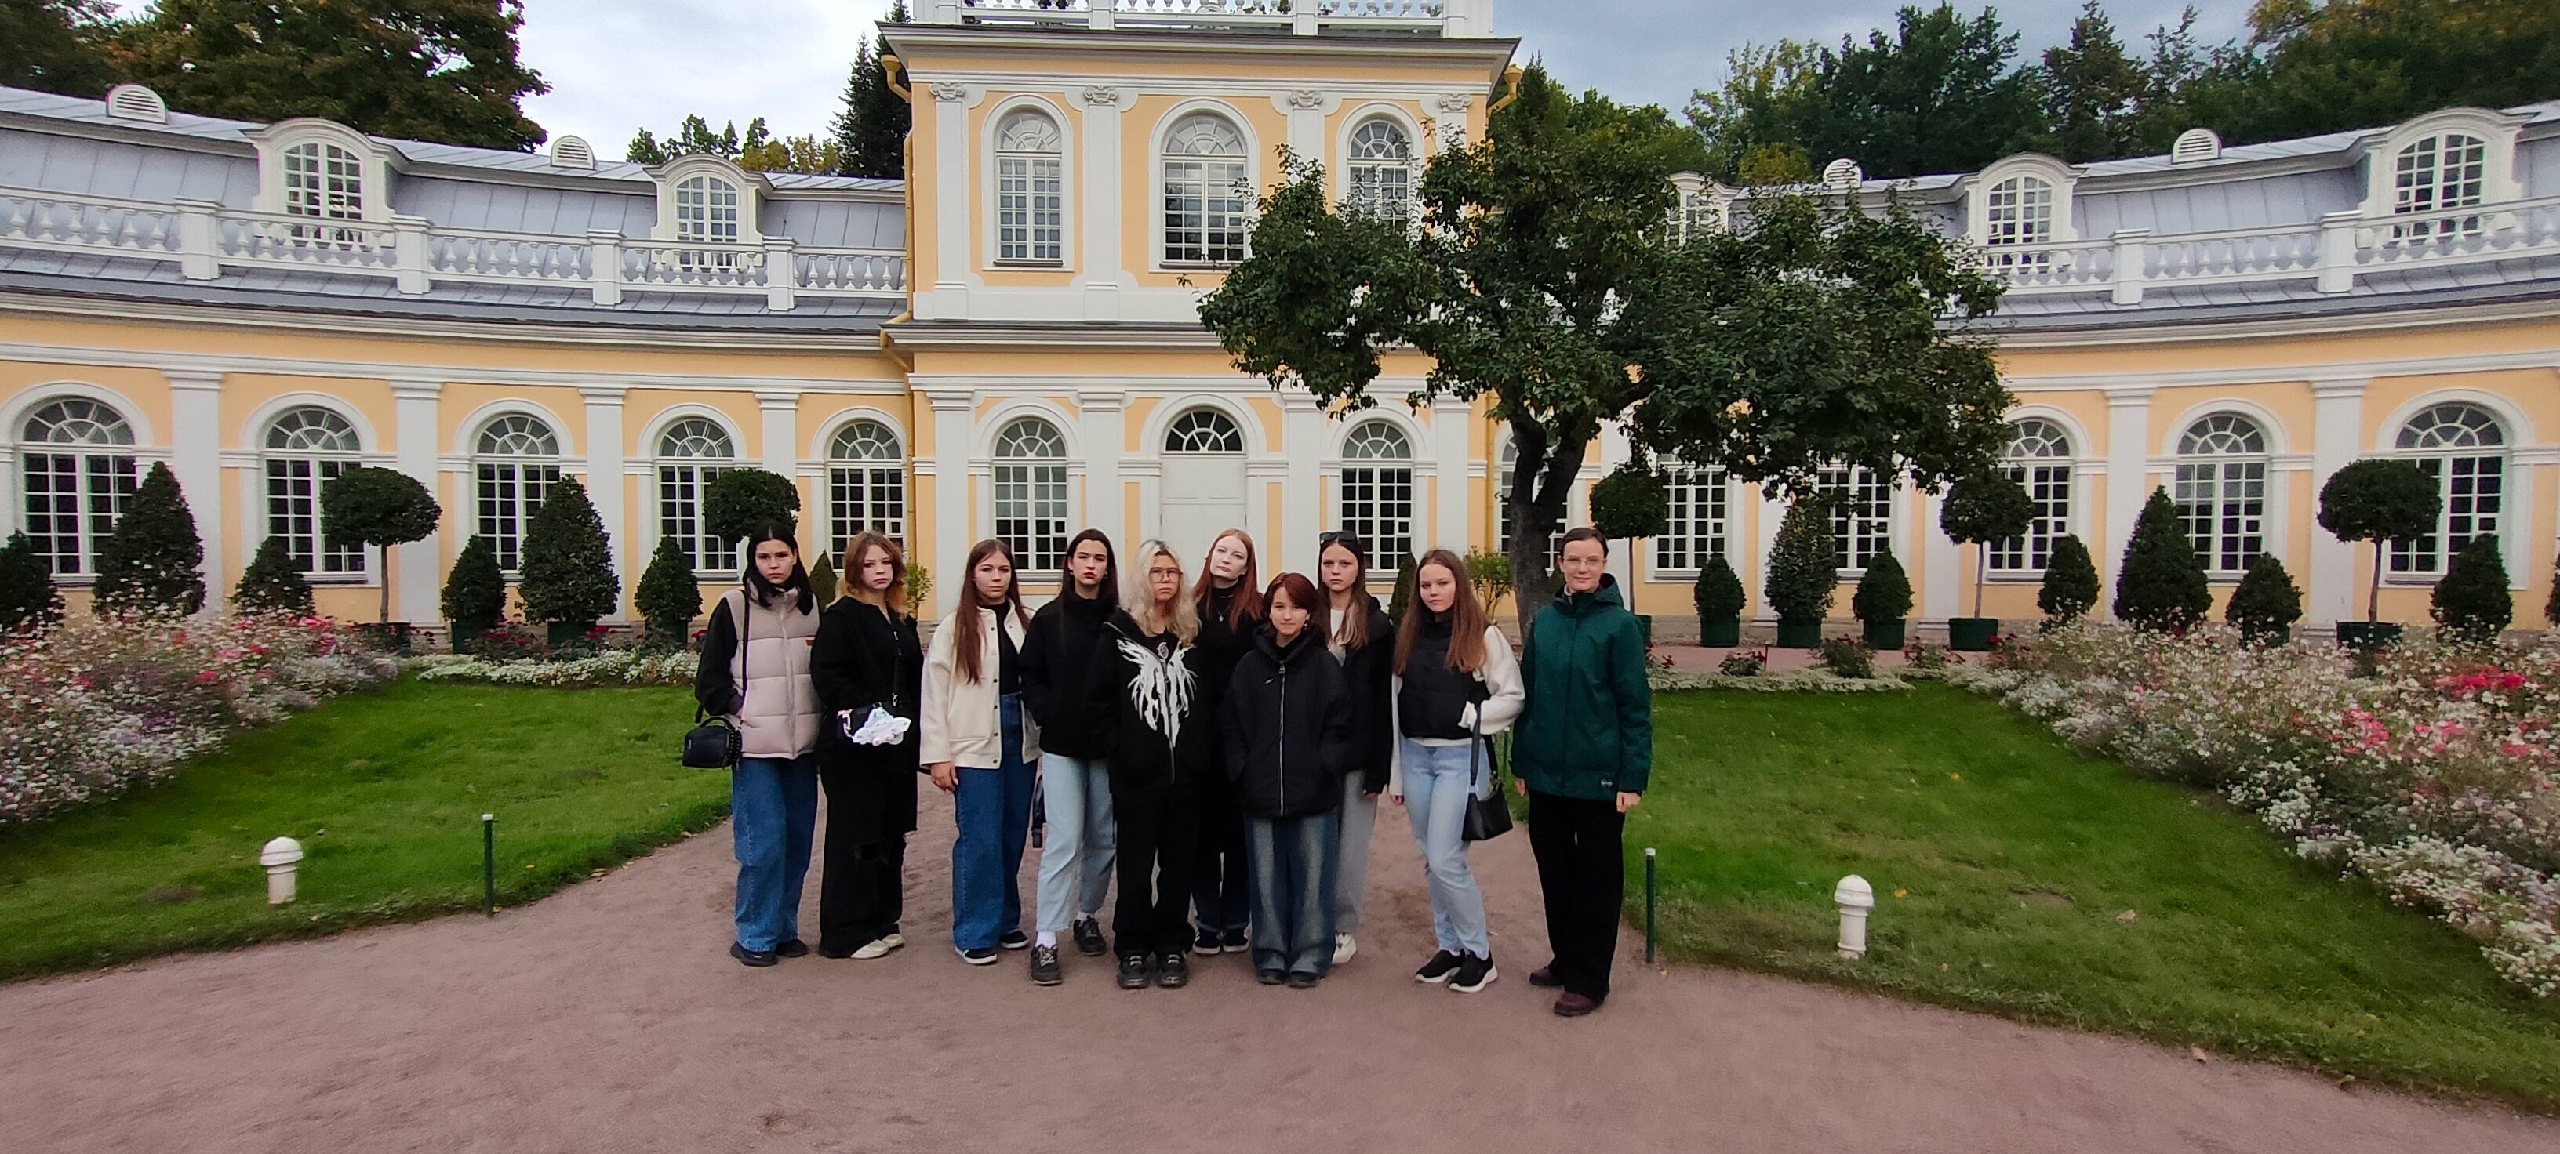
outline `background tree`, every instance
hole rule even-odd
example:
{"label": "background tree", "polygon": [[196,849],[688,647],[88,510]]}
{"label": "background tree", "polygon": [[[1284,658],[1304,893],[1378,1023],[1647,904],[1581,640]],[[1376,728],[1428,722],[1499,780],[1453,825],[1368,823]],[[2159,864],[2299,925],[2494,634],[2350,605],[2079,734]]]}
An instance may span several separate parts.
{"label": "background tree", "polygon": [[[891,88],[886,61],[892,55],[884,34],[859,47],[842,100],[843,108],[831,126],[841,159],[838,171],[844,175],[896,179],[904,176],[904,144],[911,120],[911,105]],[[910,20],[905,0],[897,0],[882,25],[903,24]]]}
{"label": "background tree", "polygon": [[1764,588],[1766,601],[1782,624],[1818,624],[1825,618],[1835,596],[1838,579],[1835,546],[1830,527],[1830,510],[1827,501],[1815,496],[1800,496],[1790,504],[1782,519],[1770,554]]}
{"label": "background tree", "polygon": [[1967,19],[1944,2],[1933,8],[1901,7],[1891,39],[1882,29],[1870,32],[1864,45],[1845,36],[1838,47],[1821,49],[1813,66],[1813,82],[1772,112],[1818,165],[1836,157],[1856,158],[1868,177],[1890,179],[1973,170],[2018,149],[2041,125],[2036,86],[2030,75],[2010,67],[2019,38],[2004,31],[1993,9]]}
{"label": "background tree", "polygon": [[620,589],[603,526],[580,479],[564,476],[547,489],[543,501],[529,520],[521,553],[518,592],[529,620],[588,627],[617,608]]}
{"label": "background tree", "polygon": [[114,30],[114,7],[105,0],[0,0],[0,85],[75,96],[98,97],[117,80],[104,47]]}
{"label": "background tree", "polygon": [[2192,113],[2236,144],[2389,124],[2450,106],[2504,107],[2560,96],[2560,5],[2534,0],[2262,0],[2251,8],[2249,41],[2220,48],[2179,94]]}
{"label": "background tree", "polygon": [[2066,534],[2054,540],[2036,602],[2050,625],[2066,624],[2084,615],[2097,604],[2102,592],[2100,580],[2087,546],[2075,535]]}
{"label": "background tree", "polygon": [[800,135],[766,141],[757,147],[742,149],[738,162],[747,171],[773,171],[818,174],[836,174],[843,164],[840,147],[833,141],[810,135]]}
{"label": "background tree", "polygon": [[0,630],[44,630],[61,620],[63,604],[44,559],[38,555],[23,532],[13,532],[0,547]]}
{"label": "background tree", "polygon": [[244,614],[290,614],[307,617],[317,612],[312,590],[283,537],[270,535],[261,545],[249,566],[244,570],[239,587],[232,594],[231,602],[235,611]]}
{"label": "background tree", "polygon": [[2498,539],[2494,534],[2475,537],[2453,558],[2431,594],[2432,616],[2444,632],[2460,639],[2477,642],[2494,641],[2513,621],[2513,598]]}
{"label": "background tree", "polygon": [[2226,604],[2226,620],[2240,632],[2244,640],[2254,644],[2281,643],[2302,615],[2302,593],[2274,553],[2260,553],[2251,563]]}
{"label": "background tree", "polygon": [[466,634],[477,635],[496,628],[505,614],[507,589],[495,546],[487,536],[473,533],[460,551],[441,591],[440,607],[445,619],[454,627],[457,642]]}
{"label": "background tree", "polygon": [[394,469],[357,465],[323,484],[319,495],[323,526],[330,541],[337,545],[357,544],[376,548],[380,591],[379,621],[388,623],[389,597],[389,548],[422,540],[434,533],[443,511],[421,482]]}
{"label": "background tree", "polygon": [[1415,558],[1409,553],[1399,558],[1388,611],[1393,620],[1401,622],[1412,606],[1415,595],[1418,572]]}
{"label": "background tree", "polygon": [[2029,145],[2073,163],[2131,155],[2142,150],[2144,99],[2152,88],[2148,71],[2122,47],[2113,25],[2095,0],[2086,0],[2065,44],[2046,49],[2034,79],[2044,123],[2029,134]]}
{"label": "background tree", "polygon": [[155,463],[141,482],[109,537],[100,546],[93,605],[100,614],[126,613],[192,615],[202,608],[206,594],[202,572],[203,548],[182,488],[165,462]]}
{"label": "background tree", "polygon": [[1693,586],[1693,602],[1700,619],[1703,633],[1706,622],[1737,621],[1748,602],[1744,586],[1721,550],[1710,557]]}
{"label": "background tree", "polygon": [[801,502],[797,486],[789,479],[763,469],[749,467],[724,470],[706,489],[703,502],[705,528],[716,538],[733,547],[757,530],[770,527],[788,532],[793,529]]}
{"label": "background tree", "polygon": [[2378,621],[2378,595],[2385,562],[2385,543],[2413,540],[2433,529],[2443,508],[2437,482],[2411,461],[2370,457],[2345,465],[2321,486],[2317,522],[2341,541],[2371,541],[2375,548],[2368,604],[2368,621]]}
{"label": "background tree", "polygon": [[761,150],[771,142],[764,117],[753,118],[742,136],[734,121],[726,122],[722,130],[714,132],[699,114],[687,114],[663,140],[647,128],[639,129],[626,147],[626,161],[657,167],[687,155],[705,155],[736,161],[748,150]]}
{"label": "background tree", "polygon": [[1515,585],[1510,560],[1507,554],[1470,550],[1463,559],[1468,571],[1467,578],[1477,594],[1480,603],[1489,613],[1498,610],[1500,604],[1512,594]]}
{"label": "background tree", "polygon": [[1629,542],[1628,554],[1633,555],[1636,540],[1661,535],[1668,526],[1670,494],[1667,480],[1638,445],[1631,458],[1593,484],[1588,497],[1592,526],[1605,539],[1622,539]]}
{"label": "background tree", "polygon": [[2186,535],[2177,507],[2164,490],[2156,488],[2140,513],[2119,570],[2113,610],[2117,618],[2141,628],[2180,633],[2200,622],[2212,603],[2206,574],[2192,540]]}
{"label": "background tree", "polygon": [[151,86],[171,107],[199,114],[269,122],[295,117],[322,117],[374,135],[503,149],[529,149],[548,135],[521,111],[522,98],[550,91],[539,75],[519,61],[517,38],[523,19],[522,0],[159,0],[148,16],[123,28],[112,56],[125,78]]}
{"label": "background tree", "polygon": [[681,644],[688,640],[691,621],[702,613],[701,589],[679,542],[672,537],[663,537],[643,573],[635,595],[635,607],[643,618],[648,633],[653,639]]}
{"label": "background tree", "polygon": [[1853,615],[1862,622],[1896,621],[1906,618],[1914,604],[1913,593],[1904,569],[1888,549],[1879,553],[1870,560],[1853,592],[1852,607]]}
{"label": "background tree", "polygon": [[1952,486],[1941,508],[1941,529],[1953,542],[1977,545],[1974,617],[1981,618],[1989,543],[2022,536],[2033,526],[2038,506],[2022,485],[2005,470],[1987,470],[1971,475]]}
{"label": "background tree", "polygon": [[839,577],[828,554],[822,551],[808,568],[812,589],[818,607],[822,609],[833,604],[839,595]]}

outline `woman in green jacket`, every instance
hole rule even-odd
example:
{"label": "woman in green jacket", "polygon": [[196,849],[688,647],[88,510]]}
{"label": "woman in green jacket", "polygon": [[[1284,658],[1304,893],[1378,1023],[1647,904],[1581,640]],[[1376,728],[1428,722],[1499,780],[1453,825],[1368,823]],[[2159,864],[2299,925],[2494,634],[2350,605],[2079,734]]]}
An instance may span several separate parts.
{"label": "woman in green jacket", "polygon": [[1624,885],[1623,822],[1648,784],[1651,759],[1650,692],[1642,631],[1606,570],[1607,545],[1595,530],[1583,526],[1566,533],[1561,546],[1564,593],[1536,615],[1528,631],[1523,667],[1528,702],[1516,725],[1513,766],[1529,804],[1529,834],[1542,885],[1553,962],[1529,975],[1532,985],[1562,989],[1553,1009],[1559,1016],[1578,1017],[1596,1010],[1608,996]]}

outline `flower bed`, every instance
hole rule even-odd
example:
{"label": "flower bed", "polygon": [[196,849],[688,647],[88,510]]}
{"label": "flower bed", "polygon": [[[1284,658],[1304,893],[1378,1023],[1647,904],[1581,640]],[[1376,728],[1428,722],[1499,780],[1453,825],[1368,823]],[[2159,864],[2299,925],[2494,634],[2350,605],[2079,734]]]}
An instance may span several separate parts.
{"label": "flower bed", "polygon": [[2433,913],[2475,939],[2502,974],[2546,997],[2560,990],[2560,644],[2548,642],[2463,646],[2419,637],[2387,651],[2360,670],[2357,656],[2327,646],[2246,647],[2227,629],[2203,629],[2176,639],[2084,623],[2004,647],[1989,663],[1950,670],[1950,681],[2005,700],[2077,743],[2151,775],[2215,788],[2290,839],[2299,854],[2369,878],[2398,901]]}
{"label": "flower bed", "polygon": [[422,680],[460,680],[535,687],[572,687],[692,685],[699,657],[685,650],[608,649],[587,654],[524,658],[447,655],[420,658],[414,663]]}
{"label": "flower bed", "polygon": [[334,694],[384,683],[398,675],[398,665],[360,643],[348,627],[320,618],[254,617],[191,621],[107,619],[78,614],[46,634],[19,633],[0,638],[0,825],[26,822],[162,779],[239,728],[271,723]]}

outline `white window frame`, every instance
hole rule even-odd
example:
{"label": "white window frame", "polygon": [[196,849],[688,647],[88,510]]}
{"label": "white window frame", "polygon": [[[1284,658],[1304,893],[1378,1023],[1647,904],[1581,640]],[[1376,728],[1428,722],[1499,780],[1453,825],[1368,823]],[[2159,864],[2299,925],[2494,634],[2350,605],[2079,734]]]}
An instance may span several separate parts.
{"label": "white window frame", "polygon": [[1648,577],[1655,580],[1694,580],[1711,557],[1721,552],[1733,564],[1732,531],[1735,500],[1729,476],[1721,466],[1696,468],[1668,459],[1660,464],[1669,484],[1669,515],[1664,533],[1653,540]]}
{"label": "white window frame", "polygon": [[[1249,120],[1231,106],[1213,101],[1190,101],[1177,106],[1165,115],[1150,144],[1150,197],[1148,203],[1151,260],[1155,271],[1177,272],[1226,269],[1248,256],[1253,205],[1252,190],[1260,187],[1259,163],[1260,147]],[[1207,206],[1210,201],[1226,199],[1210,195],[1210,175],[1203,173],[1201,194],[1203,251],[1199,258],[1173,256],[1167,212],[1172,163],[1186,156],[1204,156],[1209,163],[1236,163],[1243,191],[1233,195],[1235,228],[1240,234],[1235,260],[1214,259],[1207,241],[1209,235]],[[1173,137],[1187,122],[1201,115],[1222,121],[1241,141],[1242,155],[1173,153]]]}
{"label": "white window frame", "polygon": [[[1967,182],[1968,237],[1983,250],[1992,267],[2051,267],[2051,253],[2001,252],[2018,247],[2076,243],[2079,238],[2073,219],[2077,174],[2071,167],[2052,157],[2023,153],[1992,164]],[[2015,230],[2003,232],[2004,218],[1995,203],[2028,192],[2028,181],[2040,181],[2047,187],[2050,202],[2048,215],[2039,221],[2019,219]]]}
{"label": "white window frame", "polygon": [[[286,406],[260,420],[256,442],[261,531],[255,536],[260,545],[270,536],[284,537],[294,561],[311,583],[362,583],[371,579],[371,553],[361,546],[331,547],[320,502],[320,488],[349,468],[365,464],[364,427],[333,407],[305,402]],[[316,448],[306,443],[326,434],[303,434],[325,426],[312,420],[315,414],[344,427],[345,446]],[[307,442],[299,445],[276,445],[278,438]]]}
{"label": "white window frame", "polygon": [[[288,119],[247,133],[258,152],[260,182],[251,207],[258,212],[383,224],[392,219],[389,151],[368,137],[346,126],[315,118]],[[295,212],[288,173],[288,157],[295,149],[317,144],[324,159],[330,147],[348,154],[358,165],[358,182],[353,213]]]}
{"label": "white window frame", "polygon": [[[11,416],[10,435],[15,442],[19,487],[16,513],[22,529],[56,581],[78,585],[95,579],[99,548],[127,508],[144,472],[136,423],[118,403],[94,396],[47,391]],[[61,434],[73,420],[88,426],[64,439]],[[42,439],[35,434],[37,421],[52,418]],[[51,531],[61,519],[68,519],[67,531]],[[39,509],[39,496],[46,497],[51,508]]]}
{"label": "white window frame", "polygon": [[1669,179],[1675,194],[1675,203],[1669,223],[1673,240],[1683,242],[1730,230],[1734,191],[1693,171],[1673,174]]}
{"label": "white window frame", "polygon": [[[713,414],[679,410],[663,416],[649,436],[648,480],[654,512],[652,550],[656,539],[675,536],[699,578],[734,576],[740,572],[735,544],[716,540],[710,533],[704,506],[710,484],[726,471],[752,464],[740,454],[742,441],[737,431]],[[671,451],[671,445],[679,440],[692,441],[702,436],[697,424],[715,432],[727,451],[726,455]]]}
{"label": "white window frame", "polygon": [[[840,571],[846,563],[843,553],[853,538],[866,531],[876,531],[905,547],[910,510],[906,444],[897,426],[879,415],[859,413],[838,421],[827,433],[823,443],[829,554],[837,558]],[[848,448],[886,448],[887,455],[848,453]]]}
{"label": "white window frame", "polygon": [[2040,575],[2048,565],[2054,541],[2070,532],[2076,505],[2076,443],[2068,426],[2047,416],[2014,417],[2009,424],[2013,436],[2002,457],[2005,473],[2028,491],[2038,513],[2026,535],[1987,543],[1986,571],[2011,577]]}
{"label": "white window frame", "polygon": [[[1062,422],[1044,412],[1019,412],[1003,416],[992,439],[989,480],[990,536],[1005,541],[1014,552],[1018,578],[1033,577],[1053,580],[1063,572],[1068,527],[1072,516],[1070,462],[1073,451]],[[1031,445],[1032,424],[1046,432],[1045,444]]]}
{"label": "white window frame", "polygon": [[[2516,491],[2515,436],[2509,419],[2492,407],[2466,399],[2442,398],[2420,405],[2396,422],[2390,432],[2392,455],[2413,462],[2436,479],[2441,506],[2435,527],[2416,542],[2393,542],[2388,549],[2385,581],[2430,583],[2443,575],[2454,554],[2476,536],[2499,534],[2503,552],[2510,546],[2501,528],[2509,519]],[[2476,415],[2484,422],[2472,429],[2484,429],[2494,440],[2465,445],[2444,443],[2438,432],[2458,412]]]}
{"label": "white window frame", "polygon": [[1369,567],[1372,572],[1394,573],[1404,556],[1418,556],[1416,533],[1419,503],[1414,434],[1390,419],[1373,417],[1352,423],[1341,439],[1335,527],[1355,534],[1370,547]]}
{"label": "white window frame", "polygon": [[[981,155],[989,191],[982,240],[986,268],[1073,269],[1073,240],[1077,215],[1075,167],[1076,143],[1070,121],[1057,106],[1037,97],[1018,97],[995,108],[985,121]],[[1035,162],[1044,157],[1053,164],[1052,180],[1056,205],[1053,232],[1049,239],[1055,256],[1005,256],[1005,171],[1009,161]],[[1008,150],[1004,147],[1007,126],[1028,115],[1045,119],[1055,139],[1055,147],[1047,153]],[[1036,219],[1032,223],[1032,239],[1035,252],[1039,239]]]}
{"label": "white window frame", "polygon": [[[1361,107],[1343,119],[1335,150],[1342,158],[1336,191],[1336,201],[1348,207],[1367,206],[1373,198],[1365,185],[1376,183],[1391,175],[1401,179],[1401,197],[1387,217],[1409,223],[1418,221],[1418,197],[1421,174],[1426,162],[1426,135],[1405,109],[1393,105],[1375,104]],[[1377,126],[1391,129],[1403,138],[1402,158],[1364,156],[1363,133]]]}
{"label": "white window frame", "polygon": [[1847,582],[1863,576],[1868,562],[1881,552],[1891,552],[1902,559],[1895,539],[1901,506],[1901,487],[1898,474],[1880,478],[1867,466],[1834,466],[1823,467],[1818,476],[1817,487],[1832,499],[1829,530],[1840,579]]}
{"label": "white window frame", "polygon": [[[568,473],[558,426],[544,415],[523,410],[507,410],[479,420],[472,435],[469,457],[473,533],[490,538],[502,571],[512,580],[520,571],[524,535],[543,498]],[[508,443],[528,444],[542,451],[491,447],[492,437]]]}
{"label": "white window frame", "polygon": [[2173,455],[2171,495],[2179,511],[2182,531],[2194,545],[2211,581],[2236,582],[2256,556],[2267,551],[2276,489],[2273,464],[2274,433],[2266,422],[2254,414],[2233,409],[2219,409],[2196,416],[2179,429]]}
{"label": "white window frame", "polygon": [[[765,239],[760,228],[760,204],[767,187],[763,179],[721,158],[704,155],[687,155],[649,172],[657,187],[657,219],[650,239],[668,243],[709,243],[761,246]],[[724,240],[712,241],[689,235],[680,215],[679,201],[688,182],[703,177],[729,182],[737,194],[737,238],[733,241]]]}
{"label": "white window frame", "polygon": [[[2447,210],[2506,203],[2522,199],[2525,193],[2515,169],[2522,120],[2496,111],[2473,108],[2448,109],[2410,120],[2370,140],[2365,159],[2367,185],[2362,211],[2366,217],[2382,220],[2428,210],[2403,207],[2400,179],[2401,154],[2428,140],[2455,134],[2478,138],[2483,143],[2477,202],[2442,206]],[[2443,221],[2394,226],[2388,239],[2395,243],[2420,243],[2477,232],[2484,223],[2465,216]]]}

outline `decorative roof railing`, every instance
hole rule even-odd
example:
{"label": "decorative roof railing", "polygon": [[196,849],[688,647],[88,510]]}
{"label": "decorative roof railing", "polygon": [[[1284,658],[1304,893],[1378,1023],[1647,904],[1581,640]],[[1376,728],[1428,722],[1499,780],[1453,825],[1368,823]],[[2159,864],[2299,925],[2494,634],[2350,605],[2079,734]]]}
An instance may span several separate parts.
{"label": "decorative roof railing", "polygon": [[413,216],[373,222],[227,209],[208,202],[147,203],[0,187],[0,247],[168,261],[189,281],[217,282],[236,270],[263,269],[391,279],[403,294],[424,295],[441,285],[465,284],[584,289],[597,306],[619,305],[625,291],[761,295],[771,311],[790,311],[801,297],[903,298],[906,290],[906,256],[900,250],[802,247],[785,238],[750,245],[631,239],[613,231],[571,236],[447,228]]}
{"label": "decorative roof railing", "polygon": [[1489,36],[1492,32],[1492,0],[923,0],[915,17],[920,24],[963,24],[1022,28],[1157,29],[1259,31],[1309,35],[1338,31],[1433,33],[1444,37]]}

